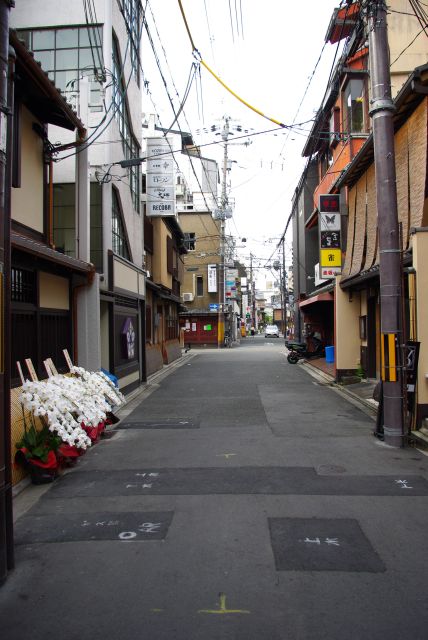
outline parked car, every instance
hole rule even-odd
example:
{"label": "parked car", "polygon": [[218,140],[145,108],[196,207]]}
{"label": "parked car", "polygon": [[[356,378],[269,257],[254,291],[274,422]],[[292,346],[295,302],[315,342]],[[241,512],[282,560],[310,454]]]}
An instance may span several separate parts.
{"label": "parked car", "polygon": [[265,338],[270,337],[275,337],[279,338],[279,330],[277,326],[275,325],[267,325],[265,329]]}

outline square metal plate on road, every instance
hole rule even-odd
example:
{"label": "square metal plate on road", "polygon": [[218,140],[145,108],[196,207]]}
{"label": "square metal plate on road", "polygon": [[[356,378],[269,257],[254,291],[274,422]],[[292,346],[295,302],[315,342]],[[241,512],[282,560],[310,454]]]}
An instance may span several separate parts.
{"label": "square metal plate on road", "polygon": [[86,541],[115,540],[133,540],[138,541],[161,540],[166,537],[173,515],[172,511],[164,512],[114,512],[82,513],[72,514],[26,515],[19,519],[16,526],[16,534],[15,538],[17,544],[47,543],[56,543]]}
{"label": "square metal plate on road", "polygon": [[382,561],[371,545],[356,519],[284,518],[268,518],[271,541],[277,571],[333,571],[356,572],[385,572],[385,567]]}

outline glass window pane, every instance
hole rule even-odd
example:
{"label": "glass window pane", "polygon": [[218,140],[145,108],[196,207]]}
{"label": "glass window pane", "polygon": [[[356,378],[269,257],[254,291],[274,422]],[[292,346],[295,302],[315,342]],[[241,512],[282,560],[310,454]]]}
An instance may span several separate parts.
{"label": "glass window pane", "polygon": [[87,28],[80,28],[79,39],[80,37],[79,44],[80,47],[89,47],[92,42],[93,47],[95,44],[99,45],[102,41],[102,27],[96,28],[91,27]]}
{"label": "glass window pane", "polygon": [[63,50],[58,50],[56,53],[56,69],[60,70],[65,69],[78,69],[78,49],[65,49]]}
{"label": "glass window pane", "polygon": [[32,32],[29,31],[25,31],[17,30],[17,35],[19,39],[23,41],[28,49],[32,50],[31,41],[31,36]]}
{"label": "glass window pane", "polygon": [[46,49],[54,50],[55,46],[55,32],[52,30],[44,30],[40,31],[33,31],[33,43],[32,41],[33,50]]}
{"label": "glass window pane", "polygon": [[56,31],[57,36],[56,41],[56,49],[70,48],[74,48],[78,47],[78,29],[60,29]]}
{"label": "glass window pane", "polygon": [[80,49],[79,54],[79,65],[80,69],[88,68],[92,70],[94,67],[94,60],[95,58],[95,66],[99,68],[99,61],[95,48],[94,51],[94,57],[92,55],[91,49]]}
{"label": "glass window pane", "polygon": [[55,85],[60,89],[65,92],[74,92],[78,91],[78,70],[70,70],[68,71],[63,71],[55,73]]}
{"label": "glass window pane", "polygon": [[54,69],[54,51],[36,51],[34,55],[35,60],[37,60],[41,64],[43,71],[50,71]]}

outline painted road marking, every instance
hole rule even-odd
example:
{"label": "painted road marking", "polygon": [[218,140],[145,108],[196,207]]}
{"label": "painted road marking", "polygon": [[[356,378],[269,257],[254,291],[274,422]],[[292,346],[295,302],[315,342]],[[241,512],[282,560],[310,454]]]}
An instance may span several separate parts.
{"label": "painted road marking", "polygon": [[220,608],[215,610],[205,609],[198,610],[198,613],[203,614],[218,614],[222,615],[229,614],[250,614],[250,610],[230,609],[226,609],[226,594],[223,593],[219,593],[220,602],[219,606]]}
{"label": "painted road marking", "polygon": [[224,454],[217,454],[217,457],[225,457],[226,459],[230,459],[228,458],[238,455],[234,453],[226,453]]}

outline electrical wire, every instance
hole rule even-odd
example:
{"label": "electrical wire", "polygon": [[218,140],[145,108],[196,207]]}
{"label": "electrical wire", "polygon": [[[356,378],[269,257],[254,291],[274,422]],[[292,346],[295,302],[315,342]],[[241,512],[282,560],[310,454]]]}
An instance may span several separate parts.
{"label": "electrical wire", "polygon": [[[60,162],[66,159],[77,155],[92,145],[106,130],[115,116],[119,107],[119,104],[116,105],[115,95],[121,90],[123,100],[126,101],[126,97],[129,85],[132,78],[133,72],[132,67],[131,69],[129,77],[124,87],[120,86],[124,76],[124,68],[129,49],[130,40],[128,39],[122,64],[120,66],[121,72],[116,84],[113,72],[106,70],[112,77],[113,81],[113,95],[110,105],[96,129],[92,132],[81,146],[72,153],[55,159],[56,162]],[[139,38],[141,37],[143,22],[139,27]],[[108,114],[112,109],[112,114],[106,123],[106,121]],[[98,131],[100,126],[103,126],[102,130]],[[144,19],[145,10],[144,9],[143,18]]]}
{"label": "electrical wire", "polygon": [[[151,36],[147,21],[145,19],[145,25],[146,29],[158,69],[162,79],[164,86],[166,92],[173,112],[176,119],[177,119],[177,115],[175,109],[172,99],[170,95],[167,83],[160,64],[160,61],[155,48],[152,36]],[[186,148],[185,152],[189,158],[190,164],[206,206],[207,210],[210,210],[210,208],[205,197],[205,193],[204,193],[192,161],[191,155]],[[166,154],[168,155],[173,154],[173,150],[167,138],[166,139],[171,150]],[[177,163],[175,156],[173,156],[176,163]],[[182,135],[182,132],[179,125],[180,132]]]}
{"label": "electrical wire", "polygon": [[[197,48],[195,47],[187,21],[181,0],[178,0],[179,6],[192,48],[192,52],[194,56],[199,62],[225,89],[239,101],[251,110],[266,119],[284,128],[287,126],[275,119],[268,116],[258,109],[254,107],[242,98],[227,85],[209,66],[203,59]],[[230,5],[230,0],[229,1],[229,7]]]}
{"label": "electrical wire", "polygon": [[[160,43],[167,67],[171,77],[176,94],[179,97],[177,89],[165,49],[158,29],[157,24],[151,5],[147,0],[156,33]],[[206,180],[210,188],[210,192],[214,202],[218,208],[218,195],[211,189],[210,180],[205,166],[202,160],[200,152],[198,147],[195,147],[197,151]],[[151,41],[151,45],[155,55],[155,60],[157,57],[157,65],[162,77],[164,81],[164,86],[167,92],[174,115],[175,113],[174,106],[168,91],[167,83],[163,76],[160,66],[160,61],[155,53],[153,39]],[[190,154],[186,151],[189,158],[191,166],[201,192],[203,193],[199,180],[196,174]],[[193,138],[190,126],[183,107],[182,111],[189,131]],[[203,197],[208,210],[209,208],[204,195]],[[182,132],[179,123],[177,123],[181,134]],[[178,120],[178,113],[175,119]],[[146,31],[148,27],[146,21]],[[166,133],[163,134],[166,138]]]}

